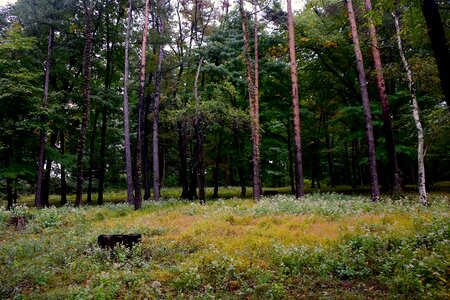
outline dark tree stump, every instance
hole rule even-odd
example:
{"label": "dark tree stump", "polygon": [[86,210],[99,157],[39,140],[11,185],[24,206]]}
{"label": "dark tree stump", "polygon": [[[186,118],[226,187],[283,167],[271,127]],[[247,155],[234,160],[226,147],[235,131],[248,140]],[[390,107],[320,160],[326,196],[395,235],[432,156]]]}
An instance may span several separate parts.
{"label": "dark tree stump", "polygon": [[11,217],[8,223],[11,226],[15,226],[16,229],[20,230],[25,229],[25,228],[28,223],[27,217],[23,216],[13,216],[15,217]]}
{"label": "dark tree stump", "polygon": [[130,249],[133,247],[133,244],[140,243],[141,239],[141,234],[118,234],[116,235],[99,235],[98,238],[98,243],[101,248],[103,248],[114,249],[116,246],[121,244]]}
{"label": "dark tree stump", "polygon": [[278,191],[274,190],[270,190],[268,191],[264,191],[263,195],[266,196],[271,196],[278,195],[281,193]]}

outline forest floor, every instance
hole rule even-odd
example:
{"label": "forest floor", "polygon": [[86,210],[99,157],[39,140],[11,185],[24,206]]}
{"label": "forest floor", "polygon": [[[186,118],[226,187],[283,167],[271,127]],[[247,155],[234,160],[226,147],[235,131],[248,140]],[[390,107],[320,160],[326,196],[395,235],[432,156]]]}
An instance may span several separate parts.
{"label": "forest floor", "polygon": [[[144,202],[143,209],[135,212],[128,204],[108,203],[102,206],[54,207],[39,210],[21,205],[10,211],[0,209],[0,298],[29,299],[214,299],[399,299],[448,299],[450,288],[449,195],[438,191],[430,194],[430,205],[426,207],[419,204],[417,195],[405,194],[395,199],[385,198],[381,203],[371,203],[366,196],[345,195],[334,193],[311,193],[300,201],[289,195],[278,195],[263,198],[259,203],[240,198],[209,200],[206,205],[166,198],[160,203]],[[130,250],[121,246],[111,251],[102,249],[96,243],[99,234],[123,234],[142,233],[142,242]],[[16,226],[9,224],[12,217],[26,217],[27,221]],[[106,194],[106,200],[115,201],[125,193]]]}

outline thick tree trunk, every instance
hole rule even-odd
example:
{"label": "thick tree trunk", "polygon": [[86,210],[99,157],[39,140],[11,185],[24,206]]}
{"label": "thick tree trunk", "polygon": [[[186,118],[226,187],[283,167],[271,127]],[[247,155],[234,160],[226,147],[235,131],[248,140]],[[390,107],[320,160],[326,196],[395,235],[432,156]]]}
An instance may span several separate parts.
{"label": "thick tree trunk", "polygon": [[[51,168],[53,161],[49,159],[47,159],[43,184],[42,193],[42,201],[44,206],[48,207],[49,205],[49,192],[50,182],[51,172]],[[53,132],[51,135],[50,142],[50,147],[54,149],[55,147],[56,142],[57,138],[57,132]]]}
{"label": "thick tree trunk", "polygon": [[95,168],[94,164],[95,144],[97,127],[97,123],[99,112],[100,111],[96,110],[94,116],[92,133],[90,142],[89,161],[88,179],[88,183],[87,196],[86,203],[92,203],[92,189],[93,175],[93,171]]}
{"label": "thick tree trunk", "polygon": [[131,26],[132,14],[132,0],[129,0],[126,37],[125,42],[125,63],[124,70],[125,68],[124,81],[124,141],[125,153],[126,167],[127,189],[127,202],[130,204],[134,204],[133,191],[132,164],[131,156],[130,137],[129,114],[129,98],[128,94],[129,72],[129,46]]}
{"label": "thick tree trunk", "polygon": [[383,126],[386,142],[386,146],[389,164],[393,178],[392,182],[394,195],[395,194],[401,191],[400,171],[399,170],[394,136],[392,127],[391,116],[389,105],[381,60],[381,55],[378,47],[377,34],[375,26],[370,15],[372,11],[372,7],[371,0],[365,0],[366,11],[369,15],[369,31],[371,43],[372,54],[376,76],[377,84],[381,105],[383,122]]}
{"label": "thick tree trunk", "polygon": [[[61,187],[60,195],[61,193],[60,204],[63,205],[67,203],[67,190],[66,175],[65,168],[64,164],[61,164],[61,176],[60,183]],[[63,131],[61,131],[60,136],[60,151],[63,156],[65,153],[65,135]]]}
{"label": "thick tree trunk", "polygon": [[[250,54],[250,46],[248,24],[248,18],[244,8],[243,0],[240,0],[239,3],[242,20],[242,24],[244,44],[244,59],[246,67],[250,112],[251,125],[252,147],[253,187],[253,197],[254,201],[259,201],[261,196],[260,162],[260,151],[259,144],[260,146],[259,127],[259,116],[258,83],[254,82],[258,79],[258,69],[258,28],[257,15],[255,12],[255,23],[254,21],[255,31],[254,50],[255,54],[254,63],[254,67],[252,67],[252,62]],[[254,9],[256,12],[256,3],[254,3]]]}
{"label": "thick tree trunk", "polygon": [[145,5],[144,26],[142,38],[141,53],[140,78],[139,100],[138,107],[137,137],[136,142],[136,157],[135,180],[135,197],[134,204],[135,210],[140,209],[142,204],[141,184],[142,172],[142,140],[144,112],[145,84],[146,53],[147,43],[148,24],[149,10],[149,0],[145,0]]}
{"label": "thick tree trunk", "polygon": [[299,105],[299,101],[297,77],[297,67],[295,49],[294,24],[292,12],[291,0],[287,0],[288,20],[289,43],[290,65],[291,72],[292,92],[292,105],[293,109],[294,131],[294,143],[295,165],[295,174],[296,198],[300,198],[304,195],[303,176],[302,156],[301,143],[300,113]]}
{"label": "thick tree trunk", "polygon": [[[44,171],[45,155],[45,149],[46,131],[45,126],[48,119],[48,116],[45,112],[41,117],[43,127],[41,128],[39,138],[39,148],[38,157],[37,172],[35,190],[35,207],[40,208],[43,206],[42,193],[42,187]],[[43,99],[41,104],[44,109],[48,107],[48,103],[49,83],[50,79],[51,59],[52,51],[53,47],[54,29],[51,25],[49,29],[48,40],[48,44],[46,62]]]}
{"label": "thick tree trunk", "polygon": [[415,122],[418,134],[418,146],[417,150],[418,160],[418,185],[420,202],[424,205],[428,204],[426,188],[425,181],[424,144],[424,132],[420,118],[419,113],[419,108],[414,86],[414,83],[411,70],[408,62],[404,54],[401,38],[400,31],[400,27],[398,17],[396,13],[393,13],[396,30],[397,39],[397,43],[400,55],[406,72],[408,83],[409,90],[411,95],[412,102],[411,104],[412,112]]}
{"label": "thick tree trunk", "polygon": [[366,136],[368,147],[368,158],[370,170],[371,186],[371,201],[379,201],[380,195],[377,172],[377,168],[374,137],[371,111],[364,66],[361,50],[359,44],[359,40],[352,0],[346,0],[349,22],[350,22],[352,35],[355,54],[357,63],[358,77],[360,85],[361,94],[364,113],[364,118],[366,130]]}
{"label": "thick tree trunk", "polygon": [[[154,101],[153,122],[153,178],[154,200],[156,202],[160,201],[160,170],[159,147],[159,123],[160,101],[162,68],[163,50],[163,46],[161,43],[158,48],[158,56],[156,76],[155,83],[155,97]],[[164,20],[161,14],[160,19],[159,33],[162,35],[164,30]]]}
{"label": "thick tree trunk", "polygon": [[446,103],[450,112],[450,54],[446,38],[444,29],[437,5],[435,0],[423,0],[423,5],[422,9],[426,22],[429,36],[436,61],[440,77],[441,85]]}
{"label": "thick tree trunk", "polygon": [[93,45],[93,30],[92,25],[93,5],[89,0],[89,5],[84,1],[85,25],[85,46],[83,56],[83,99],[81,131],[79,142],[77,148],[77,179],[76,196],[75,205],[81,205],[82,201],[83,183],[84,179],[83,172],[83,163],[84,149],[88,124],[89,120],[91,86],[90,88],[91,72],[92,51]]}

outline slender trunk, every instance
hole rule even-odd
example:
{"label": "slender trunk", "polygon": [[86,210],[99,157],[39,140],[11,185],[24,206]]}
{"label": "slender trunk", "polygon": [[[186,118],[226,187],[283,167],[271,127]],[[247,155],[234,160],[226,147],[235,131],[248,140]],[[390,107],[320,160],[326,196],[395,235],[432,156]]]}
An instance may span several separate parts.
{"label": "slender trunk", "polygon": [[246,196],[246,184],[243,165],[244,165],[243,158],[242,160],[243,146],[241,141],[240,143],[239,135],[239,131],[235,125],[233,125],[233,136],[234,146],[237,152],[236,154],[237,154],[238,167],[239,184],[241,188],[240,197],[243,197],[242,198]]}
{"label": "slender trunk", "polygon": [[359,43],[357,28],[353,7],[352,0],[346,0],[349,22],[350,22],[355,55],[357,63],[358,77],[360,85],[361,94],[364,112],[364,118],[366,130],[366,135],[368,147],[368,158],[370,170],[371,186],[371,201],[379,201],[380,195],[377,173],[377,168],[374,136],[371,111],[364,66],[363,59]]}
{"label": "slender trunk", "polygon": [[[150,122],[148,117],[150,113],[150,104],[152,99],[150,95],[148,95],[145,100],[144,109],[144,125],[143,148],[142,158],[143,172],[144,195],[143,200],[149,200],[151,195],[150,196],[151,188],[150,183],[149,160],[150,162],[149,155],[149,150],[150,128]],[[148,85],[149,86],[152,84],[153,76],[152,72],[149,74]]]}
{"label": "slender trunk", "polygon": [[418,134],[418,146],[417,150],[418,156],[418,178],[419,198],[421,203],[425,205],[428,204],[426,188],[425,181],[424,146],[424,132],[420,118],[419,113],[419,108],[417,99],[415,91],[414,83],[411,70],[408,62],[404,54],[400,33],[400,27],[398,17],[396,13],[393,13],[396,30],[397,39],[397,43],[399,51],[406,73],[408,81],[408,85],[411,96],[412,101],[411,105],[412,111]]}
{"label": "slender trunk", "polygon": [[377,85],[381,104],[383,123],[383,127],[386,141],[386,145],[388,156],[389,165],[393,178],[393,192],[395,194],[401,191],[400,173],[398,165],[397,155],[395,145],[395,141],[392,127],[391,116],[387,94],[386,87],[381,60],[381,55],[378,47],[377,34],[376,29],[370,14],[372,11],[372,7],[371,0],[365,0],[366,11],[369,15],[369,31],[371,42],[372,55],[376,74]]}
{"label": "slender trunk", "polygon": [[[66,175],[65,168],[64,164],[61,164],[61,190],[60,192],[61,196],[60,200],[60,204],[63,205],[67,203],[67,190]],[[61,147],[60,151],[63,156],[65,153],[65,135],[63,131],[61,131],[60,136],[60,147]]]}
{"label": "slender trunk", "polygon": [[[261,196],[260,162],[259,135],[259,105],[257,96],[258,90],[258,84],[254,81],[258,79],[258,56],[255,57],[254,68],[252,68],[252,62],[250,54],[250,48],[248,24],[248,18],[244,8],[243,0],[239,1],[242,25],[244,44],[244,57],[246,68],[250,111],[252,146],[252,156],[253,178],[253,197],[254,201],[259,201]],[[258,29],[257,14],[255,14],[255,32],[254,51],[257,56],[258,54]],[[254,7],[256,11],[256,4]]]}
{"label": "slender trunk", "polygon": [[141,188],[142,158],[142,131],[144,115],[143,106],[144,106],[145,90],[145,79],[146,57],[147,39],[148,27],[149,5],[149,0],[145,0],[145,7],[144,26],[142,39],[141,52],[140,79],[139,99],[138,110],[137,134],[136,145],[136,157],[135,180],[135,197],[134,204],[135,210],[140,209],[142,204]]}
{"label": "slender trunk", "polygon": [[94,116],[92,133],[90,142],[89,161],[88,179],[88,183],[87,196],[86,203],[92,203],[92,183],[93,179],[94,161],[95,144],[97,127],[97,121],[99,113],[98,109],[97,111],[96,109]]}
{"label": "slender trunk", "polygon": [[[42,127],[40,131],[39,138],[39,145],[38,160],[36,181],[35,190],[35,207],[40,208],[43,206],[42,193],[42,184],[44,172],[45,150],[46,129],[45,129],[48,118],[47,112],[41,116],[42,123]],[[44,85],[44,93],[42,102],[42,106],[45,110],[48,106],[48,102],[49,84],[50,79],[51,59],[53,45],[54,29],[51,25],[49,29],[48,40],[48,44],[46,62],[45,76]]]}
{"label": "slender trunk", "polygon": [[423,0],[423,5],[422,9],[426,22],[429,36],[436,61],[440,77],[441,85],[446,103],[450,112],[450,55],[444,29],[437,5],[435,0]]}
{"label": "slender trunk", "polygon": [[216,155],[215,162],[215,166],[213,172],[214,189],[213,193],[212,198],[219,198],[218,192],[219,186],[219,175],[220,159],[220,155],[222,143],[222,138],[223,132],[220,132],[219,136],[219,140],[218,142]]}
{"label": "slender trunk", "polygon": [[127,189],[127,202],[130,204],[134,204],[133,191],[132,164],[131,157],[130,136],[129,115],[129,98],[128,94],[129,72],[129,44],[131,27],[132,13],[132,5],[133,1],[129,0],[128,14],[126,35],[125,42],[125,47],[124,86],[124,140],[126,167]]}
{"label": "slender trunk", "polygon": [[293,159],[292,142],[291,129],[288,121],[285,125],[286,125],[287,134],[287,138],[288,158],[288,168],[290,183],[291,189],[291,193],[295,195],[295,187],[294,176]]}
{"label": "slender trunk", "polygon": [[85,20],[85,46],[83,56],[83,108],[81,130],[80,137],[77,149],[77,176],[76,199],[75,201],[76,205],[81,205],[82,201],[83,181],[83,159],[87,128],[89,120],[91,86],[90,88],[91,72],[92,51],[93,45],[93,39],[92,18],[93,10],[92,3],[89,3],[89,8],[85,2],[84,4]]}
{"label": "slender trunk", "polygon": [[326,116],[324,116],[325,134],[325,138],[327,150],[327,158],[328,170],[330,178],[330,183],[331,187],[335,187],[335,182],[334,165],[332,151],[333,146],[332,143],[332,137],[330,141],[330,135],[328,131],[328,127],[327,123]]}
{"label": "slender trunk", "polygon": [[[160,174],[159,151],[159,123],[160,101],[162,68],[163,50],[163,45],[159,43],[158,56],[157,69],[156,73],[155,86],[155,97],[154,101],[153,122],[153,178],[154,200],[156,202],[160,201]],[[160,16],[160,21],[159,32],[162,37],[164,29],[164,21],[162,16]]]}
{"label": "slender trunk", "polygon": [[204,177],[203,156],[203,135],[201,125],[202,118],[200,108],[200,99],[198,95],[198,90],[197,86],[201,68],[203,61],[203,57],[201,57],[199,61],[197,70],[194,81],[194,96],[196,103],[195,121],[194,128],[196,140],[195,152],[196,154],[196,167],[197,177],[199,192],[199,200],[200,204],[205,204],[206,200],[205,191],[205,181]]}
{"label": "slender trunk", "polygon": [[[105,179],[105,171],[106,173],[105,166],[106,142],[107,120],[107,107],[108,106],[104,105],[102,111],[102,125],[101,130],[100,153],[100,161],[98,177],[98,195],[97,202],[99,205],[103,204],[104,185]],[[108,95],[108,90],[107,93]]]}
{"label": "slender trunk", "polygon": [[181,197],[183,199],[188,199],[189,197],[189,189],[187,169],[187,149],[186,140],[182,124],[180,121],[177,123],[178,133],[178,149],[180,161],[179,178],[179,184],[180,184],[182,188],[182,192]]}
{"label": "slender trunk", "polygon": [[[42,191],[42,202],[44,206],[48,207],[49,205],[49,191],[50,183],[51,171],[51,167],[53,162],[51,159],[47,159],[44,179]],[[51,135],[50,142],[50,147],[54,149],[55,147],[56,142],[57,138],[57,132],[53,132]]]}
{"label": "slender trunk", "polygon": [[297,67],[295,49],[294,24],[291,4],[291,0],[287,0],[288,21],[289,41],[290,67],[291,71],[292,93],[293,121],[294,119],[294,143],[295,165],[295,172],[296,198],[300,198],[304,195],[303,176],[302,158],[301,141],[300,114],[299,105],[299,101],[297,77]]}

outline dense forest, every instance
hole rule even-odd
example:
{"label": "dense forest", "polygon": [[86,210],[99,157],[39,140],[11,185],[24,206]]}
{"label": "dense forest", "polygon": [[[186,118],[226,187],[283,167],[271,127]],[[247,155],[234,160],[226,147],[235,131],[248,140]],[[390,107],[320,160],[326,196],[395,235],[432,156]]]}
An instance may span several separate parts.
{"label": "dense forest", "polygon": [[450,124],[449,120],[450,80],[450,6],[448,1],[428,0],[367,0],[363,1],[309,0],[299,9],[280,1],[142,0],[19,0],[0,9],[0,195],[7,200],[8,208],[19,202],[22,195],[35,194],[35,207],[47,206],[50,193],[60,195],[60,203],[67,203],[67,194],[76,194],[75,204],[102,202],[105,191],[127,190],[127,201],[138,209],[143,199],[160,200],[161,187],[181,187],[180,198],[206,200],[205,187],[213,187],[212,198],[218,198],[222,187],[239,186],[241,196],[252,195],[256,201],[264,194],[263,187],[286,187],[299,198],[305,190],[344,185],[350,190],[370,186],[371,200],[378,201],[381,193],[399,193],[411,186],[420,192],[420,202],[427,204],[426,189],[436,182],[450,180]]}

